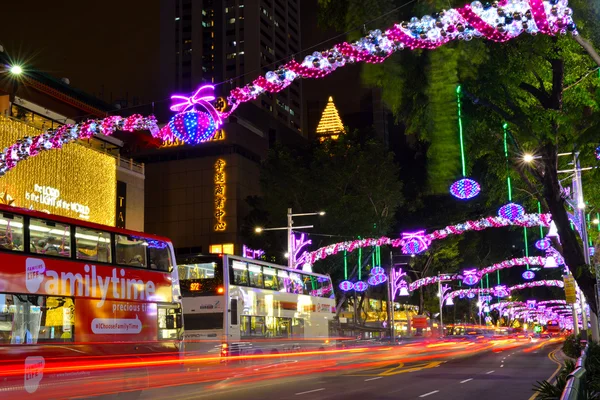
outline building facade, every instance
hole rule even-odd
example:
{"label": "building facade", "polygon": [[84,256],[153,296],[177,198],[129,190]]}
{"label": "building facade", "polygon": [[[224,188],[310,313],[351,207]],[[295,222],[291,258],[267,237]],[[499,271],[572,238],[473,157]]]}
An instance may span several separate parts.
{"label": "building facade", "polygon": [[[245,85],[266,72],[287,61],[301,50],[300,39],[300,0],[163,0],[161,4],[161,73],[162,83],[169,94],[173,92],[190,93],[202,83],[218,83],[217,92],[223,96],[234,87]],[[277,94],[266,94],[256,100],[255,104],[296,132],[303,133],[302,100],[301,81],[295,81],[290,88]]]}
{"label": "building facade", "polygon": [[[144,230],[144,166],[120,156],[120,150],[124,143],[119,139],[101,135],[66,145],[63,149],[44,152],[22,163],[0,178],[0,193],[14,206],[45,211],[53,214],[76,218],[111,226],[118,226],[140,231]],[[55,129],[65,124],[72,124],[84,119],[103,118],[111,107],[97,99],[71,87],[67,80],[60,80],[29,67],[17,76],[9,73],[10,61],[5,52],[0,52],[0,147],[5,148],[24,136],[36,136],[48,129]]]}

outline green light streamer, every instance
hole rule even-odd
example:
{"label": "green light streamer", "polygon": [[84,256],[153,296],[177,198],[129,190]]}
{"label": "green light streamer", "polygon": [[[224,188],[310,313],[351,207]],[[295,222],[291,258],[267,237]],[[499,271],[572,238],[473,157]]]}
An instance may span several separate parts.
{"label": "green light streamer", "polygon": [[[539,228],[540,232],[540,239],[543,239],[544,237],[543,227],[540,224]],[[538,213],[541,214],[542,212],[541,208],[541,204],[538,200]]]}
{"label": "green light streamer", "polygon": [[[528,244],[528,238],[527,231],[527,227],[525,227],[523,228],[524,234],[524,238],[525,256],[528,257],[529,257]],[[531,269],[530,268],[529,264],[527,264],[526,267],[527,270]]]}
{"label": "green light streamer", "polygon": [[461,92],[461,85],[458,85],[456,89],[457,99],[457,112],[458,120],[459,136],[461,153],[462,173],[463,177],[466,177],[466,165],[465,156],[464,143],[463,132],[462,115]]}
{"label": "green light streamer", "polygon": [[509,202],[512,202],[512,188],[510,175],[509,170],[508,146],[507,138],[508,136],[508,124],[504,122],[503,126],[504,138],[504,150],[506,162],[507,183],[508,193],[508,198]]}
{"label": "green light streamer", "polygon": [[344,279],[347,280],[348,278],[348,267],[347,252],[348,251],[344,250]]}
{"label": "green light streamer", "polygon": [[361,266],[362,262],[362,248],[359,248],[358,257],[358,279],[360,282],[361,278],[362,270]]}

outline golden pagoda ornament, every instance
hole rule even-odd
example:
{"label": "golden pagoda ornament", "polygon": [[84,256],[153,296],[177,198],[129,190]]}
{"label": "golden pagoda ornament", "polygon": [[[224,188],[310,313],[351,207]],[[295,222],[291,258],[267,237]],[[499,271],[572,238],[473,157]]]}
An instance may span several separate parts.
{"label": "golden pagoda ornament", "polygon": [[0,204],[5,205],[12,206],[15,200],[8,194],[9,193],[5,191],[0,193]]}

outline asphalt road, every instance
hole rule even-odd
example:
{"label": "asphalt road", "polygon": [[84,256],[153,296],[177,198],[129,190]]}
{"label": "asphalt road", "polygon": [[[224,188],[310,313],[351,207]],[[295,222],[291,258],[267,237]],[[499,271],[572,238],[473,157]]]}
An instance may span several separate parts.
{"label": "asphalt road", "polygon": [[369,355],[350,360],[336,360],[334,368],[328,368],[327,359],[311,361],[311,370],[314,363],[322,363],[323,369],[306,372],[293,360],[250,367],[224,380],[154,389],[142,392],[141,399],[198,399],[209,398],[213,400],[266,400],[287,399],[318,400],[357,399],[361,400],[380,399],[444,399],[527,400],[533,397],[532,387],[535,382],[550,378],[557,371],[558,365],[554,353],[561,345],[554,343],[539,342],[504,348],[492,348],[467,354],[451,352],[446,355],[440,354],[419,360],[409,357],[383,356],[374,364],[360,362]]}

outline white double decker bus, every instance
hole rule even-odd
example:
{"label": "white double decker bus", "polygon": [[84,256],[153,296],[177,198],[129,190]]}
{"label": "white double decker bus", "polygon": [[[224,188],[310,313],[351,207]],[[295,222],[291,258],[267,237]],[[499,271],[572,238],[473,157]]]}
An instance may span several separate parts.
{"label": "white double decker bus", "polygon": [[330,276],[296,270],[262,261],[227,255],[187,257],[179,260],[178,265],[181,291],[183,298],[183,311],[185,330],[186,351],[204,353],[220,351],[222,356],[244,354],[257,354],[283,352],[294,350],[323,348],[329,341],[329,326],[335,314],[335,299]]}

